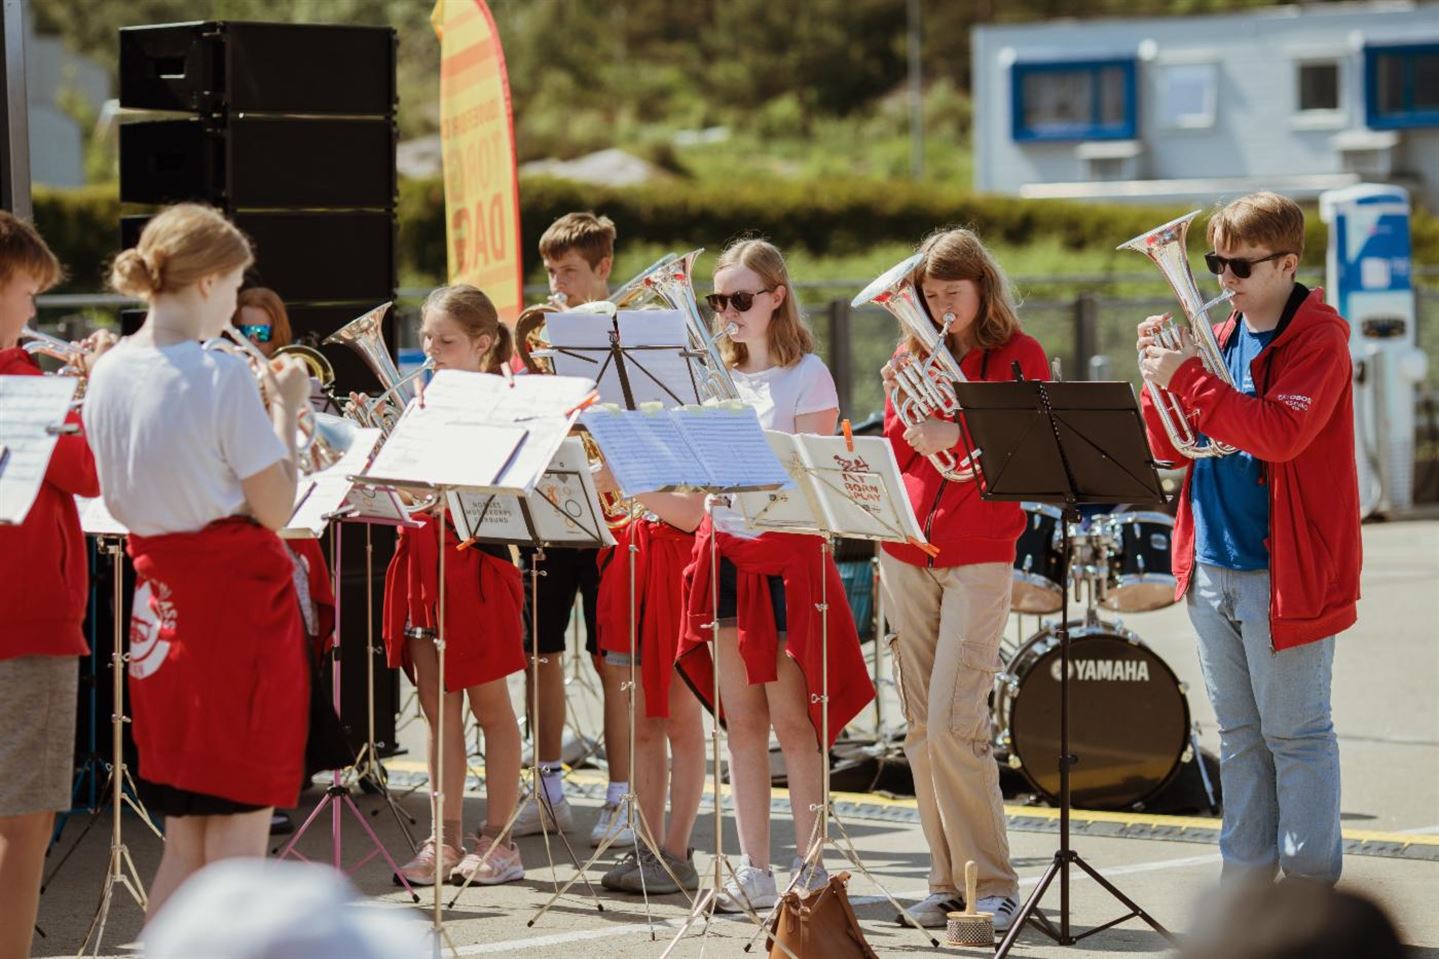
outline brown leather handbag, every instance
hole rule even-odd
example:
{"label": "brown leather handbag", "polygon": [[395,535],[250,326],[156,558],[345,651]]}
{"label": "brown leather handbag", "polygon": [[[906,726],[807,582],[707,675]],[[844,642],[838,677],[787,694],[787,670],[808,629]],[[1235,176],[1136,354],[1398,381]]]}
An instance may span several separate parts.
{"label": "brown leather handbag", "polygon": [[782,898],[769,932],[771,944],[769,959],[878,959],[865,939],[847,895],[848,872],[831,876],[826,886],[802,896],[798,891],[787,892]]}

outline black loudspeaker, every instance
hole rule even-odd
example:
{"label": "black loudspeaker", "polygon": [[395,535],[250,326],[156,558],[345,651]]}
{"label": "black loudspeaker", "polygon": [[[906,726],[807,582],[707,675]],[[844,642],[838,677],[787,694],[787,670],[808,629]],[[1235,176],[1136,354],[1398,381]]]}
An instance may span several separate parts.
{"label": "black loudspeaker", "polygon": [[[257,259],[248,283],[272,288],[285,302],[342,301],[370,304],[346,317],[350,319],[392,296],[396,280],[394,274],[396,233],[394,220],[388,213],[371,211],[341,211],[333,212],[239,212],[231,219],[251,239]],[[149,216],[128,216],[121,220],[122,247],[135,246]]]}
{"label": "black loudspeaker", "polygon": [[393,112],[395,101],[395,32],[385,27],[228,22],[196,22],[126,28],[120,31],[120,102],[122,107],[208,114],[219,110],[292,114],[385,115]]}
{"label": "black loudspeaker", "polygon": [[219,126],[197,118],[123,124],[119,130],[120,200],[127,203],[158,204],[200,199],[226,209],[297,207],[390,209],[396,192],[394,123],[388,118],[335,119],[243,116]]}

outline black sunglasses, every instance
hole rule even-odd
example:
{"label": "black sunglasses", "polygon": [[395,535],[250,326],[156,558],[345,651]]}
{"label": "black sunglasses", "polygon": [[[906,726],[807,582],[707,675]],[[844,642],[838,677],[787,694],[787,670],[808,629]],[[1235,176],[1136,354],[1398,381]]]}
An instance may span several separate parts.
{"label": "black sunglasses", "polygon": [[272,334],[272,327],[268,324],[242,324],[238,327],[243,336],[260,343],[266,343],[270,341]]}
{"label": "black sunglasses", "polygon": [[1228,258],[1217,255],[1213,250],[1204,254],[1205,263],[1210,272],[1215,275],[1222,275],[1226,265],[1237,279],[1246,279],[1250,277],[1254,265],[1286,256],[1288,252],[1278,252],[1262,257],[1249,260],[1241,258]]}
{"label": "black sunglasses", "polygon": [[713,293],[706,296],[705,301],[716,313],[723,312],[732,301],[736,311],[742,313],[746,312],[752,308],[755,297],[763,293],[772,292],[774,288],[768,288],[753,292],[741,291],[730,294]]}

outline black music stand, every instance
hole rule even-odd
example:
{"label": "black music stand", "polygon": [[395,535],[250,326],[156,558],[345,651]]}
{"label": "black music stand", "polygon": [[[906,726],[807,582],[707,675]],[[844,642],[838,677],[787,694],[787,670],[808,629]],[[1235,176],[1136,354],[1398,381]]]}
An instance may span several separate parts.
{"label": "black music stand", "polygon": [[[981,471],[982,497],[987,500],[1048,502],[1062,507],[1063,563],[1061,582],[1068,583],[1071,552],[1070,523],[1079,521],[1078,504],[1160,505],[1166,502],[1131,386],[1122,382],[1018,382],[956,383],[955,390],[964,412],[961,436]],[[1060,648],[1060,847],[1032,893],[1021,907],[995,955],[1007,956],[1027,921],[1060,945],[1070,945],[1136,916],[1177,946],[1170,932],[1070,848],[1070,768],[1078,759],[1069,753],[1069,636],[1066,586],[1064,612],[1057,632]],[[1075,936],[1070,931],[1069,866],[1078,866],[1130,912]],[[1037,909],[1054,877],[1060,876],[1060,912],[1058,929]]]}

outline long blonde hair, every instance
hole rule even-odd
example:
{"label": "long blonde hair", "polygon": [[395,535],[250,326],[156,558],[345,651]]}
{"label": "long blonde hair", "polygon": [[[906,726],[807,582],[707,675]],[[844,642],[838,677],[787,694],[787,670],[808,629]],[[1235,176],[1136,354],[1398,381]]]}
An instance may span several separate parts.
{"label": "long blonde hair", "polygon": [[[734,241],[720,255],[714,267],[716,275],[722,269],[741,266],[755,272],[767,288],[785,287],[786,293],[783,300],[771,316],[767,330],[767,341],[770,354],[778,366],[790,368],[814,350],[814,337],[800,311],[783,256],[776,246],[763,239],[751,238]],[[735,343],[726,336],[720,336],[716,344],[725,363],[732,367],[743,365],[748,359],[748,349],[741,343]],[[718,313],[714,322],[716,333],[723,325]]]}
{"label": "long blonde hair", "polygon": [[206,277],[248,267],[254,261],[250,243],[241,231],[215,209],[201,204],[185,203],[167,208],[146,224],[136,247],[121,252],[112,263],[110,284],[115,291],[149,301],[159,294],[179,292]]}
{"label": "long blonde hair", "polygon": [[[974,325],[974,345],[981,349],[990,349],[1003,345],[1021,328],[1010,284],[1003,271],[975,232],[966,228],[950,228],[933,232],[923,242],[919,251],[924,257],[912,278],[927,312],[929,308],[923,296],[925,280],[945,281],[970,280],[978,286],[979,306]],[[915,354],[926,352],[916,338],[907,335],[901,339],[901,346]],[[957,345],[951,333],[951,351]]]}
{"label": "long blonde hair", "polygon": [[481,361],[482,372],[497,373],[509,362],[513,353],[513,335],[509,327],[499,321],[497,310],[490,298],[484,292],[469,284],[437,287],[429,294],[423,304],[421,312],[422,318],[435,310],[443,312],[457,323],[472,342],[485,334],[491,337],[491,345]]}

